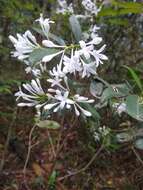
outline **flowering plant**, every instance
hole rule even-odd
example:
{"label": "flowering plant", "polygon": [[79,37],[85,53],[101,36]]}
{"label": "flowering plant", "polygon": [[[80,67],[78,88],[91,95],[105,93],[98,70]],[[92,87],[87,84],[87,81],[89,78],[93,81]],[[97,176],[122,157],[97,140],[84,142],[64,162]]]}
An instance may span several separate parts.
{"label": "flowering plant", "polygon": [[[132,94],[132,88],[127,83],[114,85],[110,84],[99,76],[100,70],[104,62],[108,62],[108,58],[104,53],[106,47],[101,36],[97,32],[101,29],[95,23],[94,18],[100,11],[103,5],[97,6],[95,2],[90,0],[82,0],[81,4],[83,8],[83,12],[80,14],[75,14],[73,4],[68,5],[68,3],[64,0],[58,0],[59,5],[57,8],[57,14],[62,15],[67,15],[69,18],[69,23],[73,36],[66,41],[51,32],[51,27],[55,27],[56,23],[48,18],[44,17],[41,13],[40,18],[36,19],[36,23],[38,22],[41,28],[36,30],[42,35],[42,40],[37,39],[29,30],[22,34],[17,34],[17,39],[11,35],[9,37],[15,47],[15,51],[12,52],[12,56],[17,58],[25,63],[26,66],[25,71],[32,74],[33,78],[30,83],[24,84],[20,87],[18,92],[15,95],[18,101],[18,106],[26,106],[30,107],[34,106],[37,111],[37,115],[41,120],[44,113],[47,118],[52,118],[55,113],[60,113],[64,114],[68,113],[77,117],[82,116],[86,121],[90,116],[90,121],[94,121],[100,118],[97,110],[109,105],[121,115],[123,111],[125,112],[137,120],[142,121],[142,102],[140,97]],[[84,27],[81,26],[88,22],[89,28],[84,30]],[[105,126],[103,131],[101,128],[100,133],[105,130]]]}
{"label": "flowering plant", "polygon": [[[97,69],[101,63],[103,65],[103,61],[108,59],[106,55],[102,54],[106,46],[107,45],[103,45],[99,48],[95,47],[102,42],[102,38],[98,36],[96,29],[98,29],[95,25],[91,35],[85,42],[81,36],[80,26],[78,21],[74,15],[69,18],[72,26],[76,21],[78,25],[77,28],[73,28],[71,29],[76,30],[74,34],[77,41],[76,45],[72,43],[70,45],[64,44],[55,43],[55,41],[51,39],[50,30],[50,25],[55,23],[46,17],[45,20],[42,14],[41,14],[39,19],[36,20],[40,25],[43,34],[45,38],[44,40],[43,38],[41,44],[37,42],[35,36],[28,30],[22,35],[17,33],[17,38],[10,35],[9,37],[13,44],[16,50],[11,54],[15,57],[22,61],[27,65],[26,69],[25,69],[27,73],[31,72],[34,76],[35,79],[31,80],[31,84],[24,84],[19,88],[19,92],[14,95],[17,96],[17,100],[22,98],[24,101],[18,103],[18,106],[34,106],[38,109],[43,109],[48,111],[50,115],[55,112],[65,110],[73,110],[78,117],[81,113],[85,116],[89,117],[93,114],[90,111],[84,108],[84,105],[89,104],[93,104],[94,100],[89,93],[84,91],[87,95],[87,96],[78,93],[78,89],[71,89],[69,83],[72,82],[72,84],[76,81],[83,81],[87,78],[97,76]],[[43,73],[47,71],[47,64],[57,56],[59,60],[47,73],[47,89],[44,91],[40,83],[40,78],[42,78]],[[32,65],[30,59],[32,52],[40,50],[43,53],[45,50],[45,55],[41,56],[40,60]],[[85,6],[90,3],[83,0],[82,4]],[[60,1],[60,7],[65,5],[64,1]],[[95,7],[89,6],[88,9],[95,9]]]}

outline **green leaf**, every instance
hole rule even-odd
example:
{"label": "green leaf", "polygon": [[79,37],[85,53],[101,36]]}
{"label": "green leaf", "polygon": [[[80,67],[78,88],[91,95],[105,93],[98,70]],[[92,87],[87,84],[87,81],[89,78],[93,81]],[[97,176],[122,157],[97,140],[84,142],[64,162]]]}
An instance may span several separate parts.
{"label": "green leaf", "polygon": [[44,56],[53,54],[58,52],[59,50],[52,48],[36,48],[30,55],[29,57],[29,61],[33,64],[39,62]]}
{"label": "green leaf", "polygon": [[123,2],[115,0],[112,0],[112,5],[114,5],[120,7],[130,9],[143,9],[143,4],[142,3],[132,2]]}
{"label": "green leaf", "polygon": [[136,95],[129,95],[126,99],[126,112],[132,117],[140,121],[143,121],[143,105],[139,103],[139,97]]}
{"label": "green leaf", "polygon": [[130,13],[135,14],[139,14],[143,12],[143,9],[122,9],[119,11],[119,15],[130,14]]}
{"label": "green leaf", "polygon": [[51,189],[52,190],[56,189],[55,188],[56,180],[57,176],[57,172],[54,170],[49,178],[48,185],[49,183],[49,190]]}
{"label": "green leaf", "polygon": [[54,121],[50,120],[42,120],[44,121],[39,121],[39,123],[37,125],[41,128],[55,129],[59,129],[60,128],[60,124]]}
{"label": "green leaf", "polygon": [[90,85],[90,92],[93,96],[97,97],[95,96],[100,96],[103,90],[103,83],[94,81],[92,81]]}
{"label": "green leaf", "polygon": [[79,22],[75,15],[71,15],[73,16],[70,16],[69,20],[71,27],[72,31],[77,42],[79,42],[81,40],[82,34],[81,27]]}
{"label": "green leaf", "polygon": [[109,23],[113,25],[115,25],[128,26],[129,24],[129,20],[128,19],[114,18],[108,18],[107,21],[107,23]]}
{"label": "green leaf", "polygon": [[0,94],[4,94],[9,93],[7,94],[12,94],[11,87],[8,85],[3,85],[1,86],[0,87]]}
{"label": "green leaf", "polygon": [[136,148],[143,150],[143,138],[138,138],[135,142],[134,144]]}
{"label": "green leaf", "polygon": [[142,83],[140,79],[136,73],[133,69],[127,66],[124,66],[130,73],[133,79],[138,87],[141,91],[142,93],[143,90]]}
{"label": "green leaf", "polygon": [[130,2],[123,2],[115,1],[113,0],[111,3],[112,7],[103,7],[99,13],[98,16],[116,16],[128,14],[132,13],[135,14],[143,13],[143,5],[142,3]]}
{"label": "green leaf", "polygon": [[117,85],[112,85],[104,90],[102,95],[101,97],[101,101],[103,102],[115,97],[117,98],[122,97],[129,95],[130,90],[128,86],[126,85],[128,84],[119,84]]}
{"label": "green leaf", "polygon": [[91,111],[92,117],[93,118],[96,120],[99,120],[100,118],[100,116],[96,109],[93,105],[87,104],[82,104],[82,107],[89,111],[90,113]]}
{"label": "green leaf", "polygon": [[66,45],[64,41],[61,37],[54,35],[56,34],[49,33],[49,37],[59,44],[60,45],[64,46],[65,45]]}
{"label": "green leaf", "polygon": [[121,132],[123,133],[118,133],[116,136],[116,138],[119,143],[123,143],[131,141],[133,139],[133,135],[128,132]]}
{"label": "green leaf", "polygon": [[107,8],[102,8],[98,15],[99,17],[104,16],[116,16],[120,13],[118,13],[119,11],[114,9],[114,8],[109,7]]}

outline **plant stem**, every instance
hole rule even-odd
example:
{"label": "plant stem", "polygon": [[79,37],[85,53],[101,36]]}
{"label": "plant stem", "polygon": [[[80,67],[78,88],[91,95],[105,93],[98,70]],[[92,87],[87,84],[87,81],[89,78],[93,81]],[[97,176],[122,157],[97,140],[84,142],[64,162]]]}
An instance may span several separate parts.
{"label": "plant stem", "polygon": [[37,125],[35,124],[32,128],[29,135],[28,149],[28,151],[26,159],[23,170],[24,177],[24,181],[25,181],[26,175],[26,169],[28,164],[29,158],[30,160],[30,156],[32,145],[32,136],[33,132]]}
{"label": "plant stem", "polygon": [[137,158],[140,162],[143,166],[143,161],[138,153],[133,146],[132,149]]}
{"label": "plant stem", "polygon": [[48,129],[47,129],[49,141],[51,146],[54,157],[56,158],[56,153],[53,142],[51,135]]}
{"label": "plant stem", "polygon": [[88,165],[84,165],[86,166],[82,168],[77,171],[70,174],[68,174],[64,176],[59,178],[58,181],[61,181],[67,178],[78,174],[83,172],[88,169],[88,167],[94,162],[92,161],[96,161],[95,160],[100,153],[103,149],[104,146],[102,145],[94,155],[91,160],[86,164]]}

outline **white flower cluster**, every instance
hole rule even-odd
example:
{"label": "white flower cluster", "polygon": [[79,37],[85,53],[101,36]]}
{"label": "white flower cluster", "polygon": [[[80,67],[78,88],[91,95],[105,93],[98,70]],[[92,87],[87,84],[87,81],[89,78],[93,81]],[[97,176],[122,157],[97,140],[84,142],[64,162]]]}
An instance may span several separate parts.
{"label": "white flower cluster", "polygon": [[[41,86],[40,81],[39,79],[35,79],[37,80],[33,80],[32,79],[31,84],[23,84],[22,87],[20,87],[18,92],[14,94],[16,95],[14,96],[17,96],[17,100],[22,97],[24,101],[25,102],[18,103],[18,106],[22,107],[25,106],[31,107],[32,106],[40,107],[42,106],[41,102],[43,101],[41,101],[44,97],[44,99],[48,99],[45,97],[47,96],[44,92]],[[22,88],[26,90],[27,92],[28,93],[23,92]],[[44,103],[45,105],[45,102]]]}
{"label": "white flower cluster", "polygon": [[57,13],[60,13],[64,15],[64,14],[69,13],[73,13],[74,11],[73,10],[73,6],[71,2],[69,5],[68,5],[66,1],[67,0],[57,0],[58,2],[59,7],[57,9]]}
{"label": "white flower cluster", "polygon": [[[75,15],[78,17],[83,18],[87,18],[93,16],[91,15],[95,15],[97,16],[101,9],[101,6],[98,7],[97,4],[96,0],[82,0],[81,3],[82,7],[83,5],[84,11],[85,9],[84,15]],[[58,4],[58,6],[56,12],[58,15],[59,13],[64,15],[68,13],[69,14],[74,14],[73,4],[72,3],[68,4],[67,1],[68,0],[57,0]]]}
{"label": "white flower cluster", "polygon": [[15,52],[11,52],[13,53],[13,57],[17,57],[20,60],[24,60],[28,58],[29,57],[29,53],[31,53],[35,48],[39,47],[38,43],[37,43],[36,39],[29,30],[27,31],[22,35],[21,34],[17,34],[17,39],[11,35],[9,37],[12,42],[13,43],[16,50]]}
{"label": "white flower cluster", "polygon": [[[42,73],[46,70],[46,66],[40,62],[36,65],[33,67],[31,67],[31,64],[28,59],[31,53],[36,49],[37,49],[41,48],[40,44],[38,44],[36,39],[34,35],[30,32],[32,31],[27,30],[23,35],[19,34],[17,34],[17,38],[13,37],[15,36],[10,35],[9,38],[13,44],[15,48],[15,50],[16,51],[12,52],[12,56],[17,58],[22,61],[26,64],[27,68],[25,69],[26,73],[32,73],[34,76],[39,77],[40,77]],[[48,39],[49,32],[50,28],[50,24],[55,22],[48,19],[49,18],[44,19],[42,14],[40,14],[40,18],[36,20],[37,23],[38,21],[42,29],[42,31],[46,38]],[[37,65],[41,67],[38,68],[36,67]]]}
{"label": "white flower cluster", "polygon": [[[70,88],[68,83],[68,79],[72,77],[73,81],[77,77],[80,79],[92,76],[97,75],[97,69],[100,64],[103,64],[103,61],[108,59],[106,55],[102,54],[106,46],[107,45],[102,45],[101,48],[97,49],[97,44],[98,46],[102,42],[102,38],[97,35],[92,36],[88,42],[81,40],[78,44],[64,45],[55,44],[49,37],[50,23],[55,23],[47,18],[44,20],[42,13],[39,19],[37,19],[41,27],[42,31],[46,38],[47,39],[43,39],[41,45],[38,44],[35,37],[28,31],[23,35],[17,34],[17,39],[12,36],[8,36],[13,43],[16,50],[13,52],[13,56],[23,61],[29,66],[26,68],[26,72],[31,72],[37,78],[31,81],[31,84],[24,84],[15,95],[17,99],[21,98],[25,101],[20,103],[19,102],[18,106],[33,106],[47,110],[52,113],[67,109],[69,110],[73,110],[78,117],[81,113],[86,116],[90,116],[92,115],[89,111],[85,109],[85,104],[89,104],[94,102],[94,100],[84,96],[80,95],[74,91]],[[40,70],[35,68],[30,67],[28,60],[30,54],[36,49],[42,48],[52,49],[53,53],[46,55],[44,55],[38,63]],[[48,74],[47,78],[48,86],[46,90],[43,90],[41,86],[40,81],[38,78],[41,74],[46,69]],[[46,64],[56,57],[59,58],[60,56],[60,61],[50,70],[47,69]]]}
{"label": "white flower cluster", "polygon": [[101,7],[98,8],[96,4],[96,0],[90,1],[92,0],[82,0],[82,4],[87,12],[89,13],[87,14],[92,14],[96,15],[100,12],[101,8]]}
{"label": "white flower cluster", "polygon": [[104,138],[108,135],[110,134],[110,128],[103,126],[104,127],[99,127],[98,130],[93,129],[95,130],[92,129],[91,133],[92,132],[93,132],[93,136],[95,140],[95,141],[99,141],[103,138]]}

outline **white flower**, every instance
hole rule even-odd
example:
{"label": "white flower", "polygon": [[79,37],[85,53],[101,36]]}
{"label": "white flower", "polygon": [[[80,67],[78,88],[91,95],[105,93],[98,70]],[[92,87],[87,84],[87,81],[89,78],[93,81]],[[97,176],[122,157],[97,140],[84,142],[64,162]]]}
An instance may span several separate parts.
{"label": "white flower", "polygon": [[75,113],[78,117],[80,114],[80,112],[84,114],[85,116],[90,117],[92,114],[88,111],[81,107],[82,106],[78,104],[82,103],[86,104],[89,103],[93,103],[94,101],[95,100],[90,100],[86,97],[78,95],[78,94],[73,96],[72,98],[69,98],[69,91],[63,91],[51,89],[48,90],[51,92],[55,92],[56,94],[53,99],[56,102],[48,104],[44,106],[45,111],[46,110],[50,110],[53,109],[53,112],[57,112],[59,110],[63,110],[64,108],[69,109],[72,107],[74,108],[75,112]]}
{"label": "white flower", "polygon": [[58,0],[59,6],[61,6],[57,8],[57,13],[60,13],[64,15],[64,14],[69,13],[73,13],[73,6],[71,2],[69,5],[68,5],[66,1],[67,0]]}
{"label": "white flower", "polygon": [[103,137],[107,136],[110,132],[110,128],[103,126],[104,127],[99,127],[99,129],[98,130],[102,137]]}
{"label": "white flower", "polygon": [[58,112],[56,111],[61,110],[65,107],[68,109],[70,109],[71,105],[69,104],[71,104],[71,100],[68,98],[69,94],[69,92],[67,91],[63,92],[58,90],[55,90],[56,96],[55,94],[54,99],[56,102],[54,103],[50,103],[44,106],[44,109],[47,110],[53,109],[53,112]]}
{"label": "white flower", "polygon": [[90,77],[92,75],[96,75],[97,74],[96,71],[96,66],[95,62],[85,63],[81,58],[82,66],[83,69],[81,73],[82,78],[86,77]]}
{"label": "white flower", "polygon": [[[77,67],[74,67],[80,65],[80,70],[77,71],[79,71],[82,78],[87,77],[91,76],[89,75],[93,75],[97,74],[96,72],[96,68],[98,67],[100,63],[103,64],[102,60],[106,60],[108,59],[107,56],[101,53],[105,48],[106,46],[104,45],[98,50],[95,49],[95,45],[101,44],[102,38],[98,36],[95,36],[92,40],[86,43],[85,41],[79,41],[79,42],[81,49],[80,49],[76,51],[80,61],[76,61],[77,63],[79,62],[79,64],[77,64],[72,61],[71,59],[71,64],[67,64],[66,68],[72,72]],[[70,60],[68,60],[67,63],[70,62]],[[83,56],[84,54],[84,58]],[[72,58],[72,56],[70,57]],[[96,60],[93,60],[94,59]]]}
{"label": "white flower", "polygon": [[95,101],[92,99],[88,99],[87,97],[81,96],[79,94],[75,94],[77,95],[74,95],[74,99],[76,102],[85,103],[93,103]]}
{"label": "white flower", "polygon": [[[82,40],[83,41],[79,41],[80,47],[82,49],[78,50],[79,55],[84,55],[86,59],[90,59],[90,56],[93,55],[94,49],[94,45],[97,45],[101,43],[102,42],[102,38],[98,36],[95,36],[92,40],[87,43],[86,42]],[[104,50],[105,46],[104,46],[99,50],[97,50],[98,54],[99,53]],[[94,51],[96,52],[96,50]]]}
{"label": "white flower", "polygon": [[38,62],[33,66],[30,65],[32,64],[28,61],[25,61],[25,63],[27,66],[25,69],[25,70],[27,74],[30,73],[34,76],[38,78],[42,76],[42,72],[43,74],[45,72],[47,68],[46,69],[46,64],[40,63],[42,62]]}
{"label": "white flower", "polygon": [[73,53],[73,48],[71,52],[71,57],[70,58],[65,55],[63,59],[64,69],[63,67],[63,72],[66,73],[74,73],[75,75],[76,71],[79,72],[82,70],[80,61],[79,60],[79,56],[77,52],[76,51],[74,56]]}
{"label": "white flower", "polygon": [[40,98],[41,97],[45,97],[47,96],[44,92],[41,86],[39,79],[35,79],[37,80],[33,80],[32,79],[31,84],[24,84],[22,85],[23,87],[27,92],[28,93],[23,92],[21,88],[19,88],[19,90],[16,94],[15,92],[15,96],[17,96],[17,101],[20,97],[21,98],[26,101],[19,103],[18,102],[18,106],[23,106],[21,107],[26,106],[30,107],[33,106],[38,106],[38,107],[42,106],[45,102],[42,102]]}
{"label": "white flower", "polygon": [[[60,63],[56,65],[58,66],[54,67],[53,68],[53,69],[49,71],[49,73],[53,78],[48,79],[47,81],[51,83],[51,87],[58,86],[64,89],[64,88],[61,84],[61,83],[64,79],[65,85],[67,82],[67,78],[66,74],[62,69],[62,63],[64,55],[64,51],[61,57]],[[68,89],[68,86],[67,87]]]}
{"label": "white flower", "polygon": [[114,109],[115,107],[117,112],[120,116],[122,112],[126,112],[126,105],[123,101],[123,103],[115,103],[112,105]]}
{"label": "white flower", "polygon": [[27,74],[32,72],[32,68],[29,66],[25,68],[26,74]]}
{"label": "white flower", "polygon": [[22,35],[21,34],[17,34],[17,39],[11,35],[10,34],[9,38],[12,42],[13,43],[16,50],[15,52],[12,52],[14,57],[18,57],[19,60],[23,60],[28,58],[30,53],[36,48],[39,47],[38,42],[37,44],[36,39],[29,30],[27,31]]}
{"label": "white flower", "polygon": [[[93,55],[94,47],[94,45],[97,45],[101,43],[102,42],[102,38],[98,36],[95,36],[92,40],[87,43],[86,42],[82,40],[83,41],[79,41],[79,44],[81,49],[79,51],[78,49],[78,53],[81,55],[84,55],[86,59],[89,59],[91,54],[92,55]],[[103,48],[102,52],[104,50]]]}
{"label": "white flower", "polygon": [[38,21],[39,22],[43,32],[46,37],[48,38],[50,28],[50,24],[55,22],[53,21],[52,21],[48,18],[44,19],[43,16],[43,14],[40,14],[40,18],[35,21]]}
{"label": "white flower", "polygon": [[82,5],[84,6],[85,10],[87,10],[89,14],[95,14],[96,15],[100,12],[101,8],[100,6],[99,9],[96,5],[96,0],[94,4],[91,0],[82,0]]}
{"label": "white flower", "polygon": [[53,69],[49,71],[50,75],[57,78],[64,78],[66,75],[65,71],[64,73],[62,69],[62,64],[60,63],[59,65],[58,63],[56,67],[53,67]]}
{"label": "white flower", "polygon": [[57,77],[54,77],[52,80],[51,78],[46,80],[50,83],[51,83],[51,87],[57,86],[61,86],[60,83],[60,82],[63,80]]}
{"label": "white flower", "polygon": [[77,94],[76,95],[75,94],[73,98],[74,102],[74,105],[73,103],[75,111],[75,112],[78,117],[80,114],[80,110],[85,116],[89,117],[93,115],[91,113],[80,106],[79,103],[85,103],[83,104],[92,103],[95,101],[92,99],[89,100],[87,97],[81,96]]}
{"label": "white flower", "polygon": [[41,76],[41,72],[40,69],[30,67],[29,65],[28,68],[27,66],[25,70],[27,74],[28,73],[32,73],[34,75],[32,76],[39,77]]}
{"label": "white flower", "polygon": [[100,141],[101,137],[101,136],[98,132],[94,131],[93,134],[93,138],[94,136],[95,141]]}
{"label": "white flower", "polygon": [[67,75],[65,74],[67,73],[63,72],[62,68],[62,64],[64,55],[64,51],[60,52],[62,53],[61,60],[60,58],[60,63],[58,64],[54,67],[53,68],[53,69],[49,71],[49,73],[52,77],[63,78]]}
{"label": "white flower", "polygon": [[87,45],[97,45],[101,43],[102,42],[102,38],[96,35],[97,36],[93,36],[95,37],[89,42],[85,44]]}
{"label": "white flower", "polygon": [[99,50],[93,50],[93,52],[91,53],[95,59],[96,61],[96,67],[100,66],[99,65],[99,64],[103,64],[102,60],[108,60],[108,57],[105,55],[101,53],[103,50],[104,52],[104,50],[106,46],[107,45],[103,45]]}
{"label": "white flower", "polygon": [[57,65],[57,67],[53,67],[53,69],[49,71],[50,75],[58,78],[62,78],[65,77],[65,74],[61,69],[60,65]]}
{"label": "white flower", "polygon": [[91,37],[93,39],[98,36],[98,35],[97,31],[101,28],[95,25],[94,25],[90,27]]}
{"label": "white flower", "polygon": [[92,25],[90,29],[91,32],[97,33],[98,30],[100,30],[100,27],[95,24],[96,25]]}
{"label": "white flower", "polygon": [[89,59],[90,57],[90,53],[91,55],[94,48],[94,47],[95,46],[91,45],[86,46],[88,45],[83,41],[79,41],[79,43],[81,48],[82,49],[78,50],[78,52],[80,55],[84,55],[86,59]]}
{"label": "white flower", "polygon": [[105,138],[106,136],[110,134],[110,128],[103,126],[104,127],[99,127],[97,132],[94,127],[94,130],[93,127],[91,132],[93,132],[93,137],[94,137],[96,141],[100,141],[102,139],[100,138]]}

